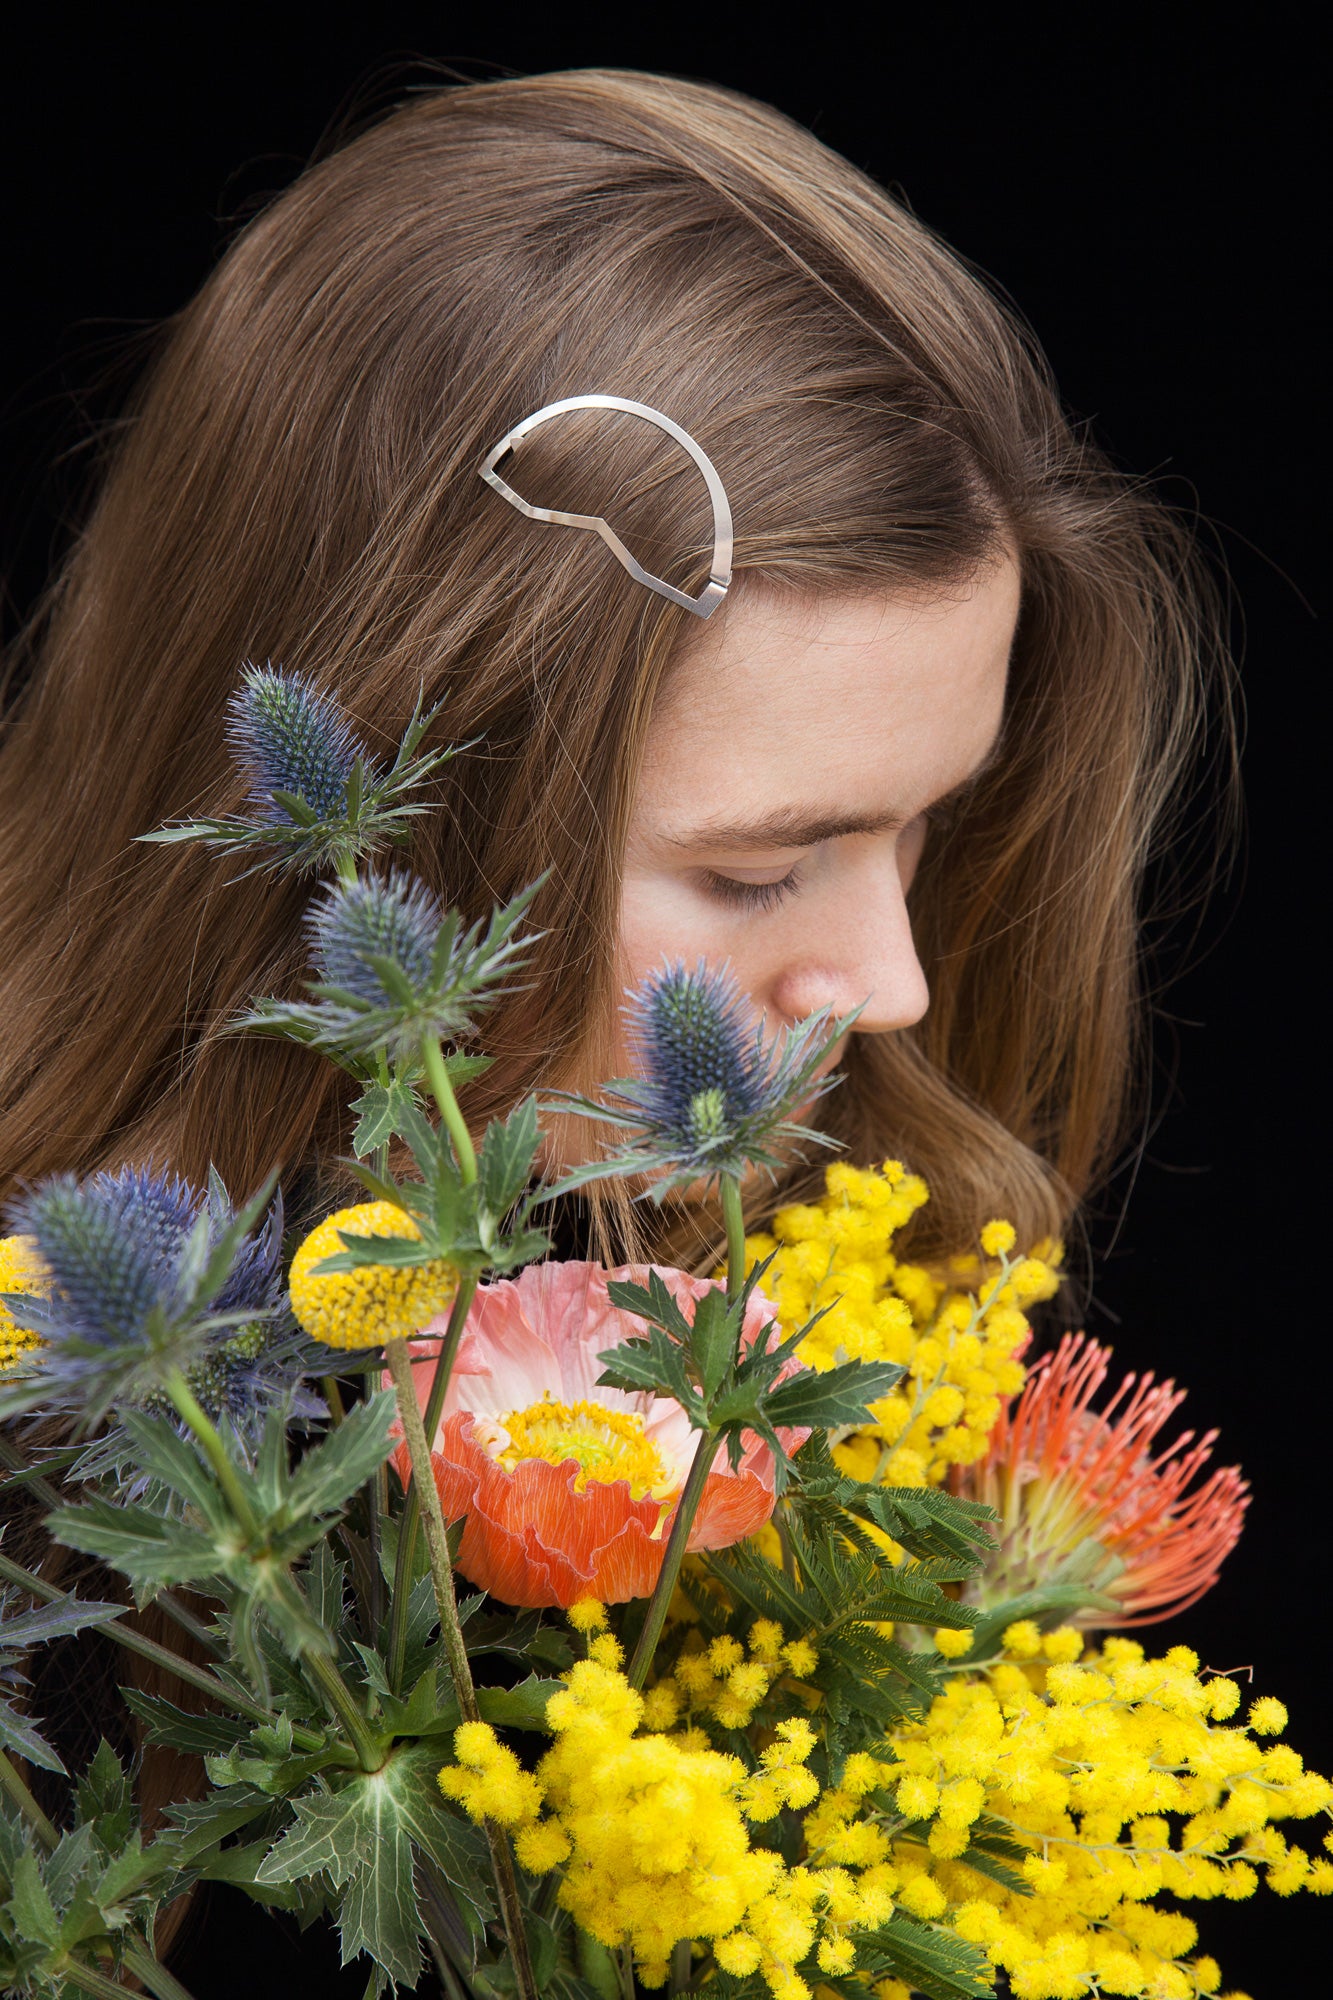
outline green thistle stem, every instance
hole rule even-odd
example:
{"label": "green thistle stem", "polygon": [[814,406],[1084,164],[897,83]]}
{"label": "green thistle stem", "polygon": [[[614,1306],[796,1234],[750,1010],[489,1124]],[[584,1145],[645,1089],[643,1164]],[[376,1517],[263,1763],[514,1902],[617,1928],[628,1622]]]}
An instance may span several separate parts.
{"label": "green thistle stem", "polygon": [[702,1431],[676,1512],[662,1566],[627,1673],[631,1685],[641,1690],[646,1679],[686,1551],[689,1536],[707,1480],[722,1439],[721,1431]]}
{"label": "green thistle stem", "polygon": [[428,1035],[423,1041],[422,1054],[428,1082],[444,1123],[453,1141],[463,1183],[470,1186],[477,1179],[477,1162],[472,1140],[449,1079],[439,1039]]}
{"label": "green thistle stem", "polygon": [[[628,1669],[628,1678],[635,1689],[641,1689],[647,1677],[684,1558],[697,1511],[722,1438],[721,1431],[702,1431],[683,1491],[677,1506],[663,1562]],[[734,1175],[721,1175],[721,1196],[727,1234],[728,1262],[726,1289],[729,1296],[739,1295],[746,1277],[745,1229],[739,1179]]]}
{"label": "green thistle stem", "polygon": [[258,1523],[238,1472],[227,1451],[220,1435],[197,1400],[180,1370],[172,1370],[162,1384],[178,1413],[189,1426],[202,1448],[237,1521],[248,1537],[254,1535]]}
{"label": "green thistle stem", "polygon": [[0,1788],[18,1808],[23,1817],[32,1828],[38,1839],[49,1852],[58,1844],[59,1835],[54,1825],[41,1808],[7,1753],[0,1748]]}
{"label": "green thistle stem", "polygon": [[[420,1518],[421,1503],[415,1481],[408,1485],[400,1525],[391,1604],[387,1669],[390,1685],[400,1691],[406,1644],[406,1614]],[[436,1365],[422,1423],[423,1438],[431,1441],[437,1432],[448,1383],[464,1325],[478,1284],[476,1272],[462,1275]]]}
{"label": "green thistle stem", "polygon": [[369,1773],[379,1770],[386,1761],[386,1750],[373,1736],[351,1693],[332,1661],[323,1653],[310,1648],[303,1656],[303,1660],[355,1747],[361,1768]]}
{"label": "green thistle stem", "polygon": [[97,2000],[124,2000],[127,1990],[123,1984],[110,1978],[93,1967],[82,1964],[74,1960],[67,1960],[60,1968],[61,1979],[80,1991],[97,1997]]}
{"label": "green thistle stem", "polygon": [[356,856],[354,852],[344,849],[337,853],[334,860],[335,873],[340,884],[345,887],[355,887],[358,880]]}
{"label": "green thistle stem", "polygon": [[[422,1410],[418,1402],[406,1340],[399,1338],[386,1342],[385,1354],[395,1388],[412,1470],[412,1482],[423,1515],[441,1631],[461,1718],[466,1722],[481,1719],[459,1618],[443,1510],[434,1478]],[[520,2000],[539,2000],[524,1924],[512,1854],[504,1832],[488,1820],[485,1824],[499,1904]]]}
{"label": "green thistle stem", "polygon": [[742,1289],[746,1274],[745,1229],[739,1179],[734,1175],[724,1174],[721,1178],[721,1195],[727,1235],[728,1265],[726,1288],[729,1295],[734,1297]]}
{"label": "green thistle stem", "polygon": [[124,1954],[127,1967],[157,2000],[193,2000],[193,1996],[149,1951],[136,1943],[130,1943]]}
{"label": "green thistle stem", "polygon": [[[196,1436],[214,1472],[236,1520],[248,1540],[257,1537],[260,1525],[238,1473],[220,1436],[195,1397],[178,1369],[167,1376],[164,1386],[175,1407]],[[331,1659],[312,1647],[303,1656],[331,1708],[351,1740],[362,1768],[370,1772],[381,1768],[386,1753],[371,1734],[365,1720]],[[302,1590],[287,1564],[283,1566],[282,1584],[310,1616]]]}

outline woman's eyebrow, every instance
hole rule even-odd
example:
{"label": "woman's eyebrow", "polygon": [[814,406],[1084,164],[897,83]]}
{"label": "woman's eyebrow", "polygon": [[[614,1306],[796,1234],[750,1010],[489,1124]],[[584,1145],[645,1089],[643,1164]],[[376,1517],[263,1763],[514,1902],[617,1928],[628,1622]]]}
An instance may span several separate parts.
{"label": "woman's eyebrow", "polygon": [[[896,808],[877,814],[810,813],[797,806],[781,806],[755,819],[744,821],[710,821],[687,832],[665,834],[668,844],[681,850],[742,851],[770,847],[779,849],[812,846],[821,842],[850,835],[879,832],[907,825],[914,816]],[[930,811],[959,804],[996,763],[1000,748],[998,736],[976,767],[946,793],[930,802]]]}

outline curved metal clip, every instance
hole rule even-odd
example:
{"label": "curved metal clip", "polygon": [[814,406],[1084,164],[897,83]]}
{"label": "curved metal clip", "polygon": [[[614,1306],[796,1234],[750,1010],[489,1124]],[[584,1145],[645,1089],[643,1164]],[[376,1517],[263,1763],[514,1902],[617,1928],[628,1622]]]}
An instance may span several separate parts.
{"label": "curved metal clip", "polygon": [[[703,619],[709,617],[725,597],[732,578],[733,524],[727,493],[711,460],[686,430],[661,412],[639,402],[604,393],[565,398],[537,410],[509,431],[486,455],[478,469],[480,477],[521,513],[530,518],[596,532],[635,580]],[[714,545],[709,582],[698,596],[691,596],[642,568],[604,518],[535,506],[524,499],[495,470],[500,461],[539,425],[558,415],[578,409],[612,409],[635,415],[664,430],[690,455],[704,477],[712,504]]]}

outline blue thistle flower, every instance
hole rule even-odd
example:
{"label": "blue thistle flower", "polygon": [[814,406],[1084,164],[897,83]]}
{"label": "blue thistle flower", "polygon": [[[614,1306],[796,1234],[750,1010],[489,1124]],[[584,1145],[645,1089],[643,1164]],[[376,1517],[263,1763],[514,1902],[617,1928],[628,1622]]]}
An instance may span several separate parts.
{"label": "blue thistle flower", "polygon": [[291,816],[274,795],[282,793],[300,800],[320,819],[338,819],[345,813],[348,783],[359,758],[371,773],[373,769],[336,697],[318,689],[309,676],[248,664],[228,706],[226,736],[229,750],[252,784],[251,810],[257,819],[274,824],[287,823]]}
{"label": "blue thistle flower", "polygon": [[702,960],[693,975],[678,963],[649,978],[631,998],[628,1010],[632,1043],[644,1071],[642,1107],[665,1133],[686,1147],[694,1144],[700,1129],[726,1131],[759,1112],[763,1102],[762,1029],[749,1030],[740,989],[723,973],[710,973]]}
{"label": "blue thistle flower", "polygon": [[822,1095],[839,1080],[832,1075],[816,1080],[814,1073],[829,1047],[846,1033],[856,1013],[834,1020],[826,1008],[765,1044],[763,1019],[749,1023],[750,1007],[727,967],[713,971],[702,959],[692,971],[679,961],[651,974],[627,1000],[628,1034],[642,1074],[607,1084],[602,1102],[561,1092],[552,1097],[557,1107],[619,1126],[632,1136],[615,1152],[564,1177],[553,1192],[564,1192],[598,1179],[637,1173],[653,1176],[652,1197],[701,1179],[739,1178],[748,1166],[759,1165],[774,1174],[782,1162],[782,1146],[793,1139],[831,1145],[827,1136],[793,1120],[791,1113],[806,1100]]}
{"label": "blue thistle flower", "polygon": [[43,1295],[12,1299],[14,1318],[43,1337],[30,1368],[10,1384],[6,1407],[65,1407],[96,1423],[115,1404],[148,1405],[171,1374],[214,1370],[220,1357],[239,1383],[263,1354],[281,1301],[281,1203],[276,1201],[258,1234],[248,1233],[257,1211],[238,1217],[215,1176],[206,1195],[179,1178],[136,1167],[79,1181],[70,1175],[57,1175],[22,1196],[10,1210],[14,1231],[32,1240],[47,1281]]}
{"label": "blue thistle flower", "polygon": [[392,1009],[398,1005],[402,992],[390,993],[377,960],[388,961],[414,991],[430,983],[444,913],[424,882],[397,873],[384,882],[364,880],[331,888],[306,916],[312,955],[321,983],[345,993],[369,1008]]}
{"label": "blue thistle flower", "polygon": [[427,1041],[456,1043],[475,1032],[475,1017],[519,963],[533,936],[519,936],[519,925],[544,876],[492,913],[488,923],[464,929],[458,912],[442,908],[424,884],[402,873],[381,881],[372,877],[330,884],[306,917],[317,980],[310,984],[310,1001],[259,1000],[236,1026],[289,1036],[328,1051],[354,1068],[385,1052],[403,1066],[418,1064]]}
{"label": "blue thistle flower", "polygon": [[346,878],[360,858],[408,837],[411,820],[428,809],[410,795],[467,744],[423,751],[419,746],[440,712],[418,700],[391,765],[386,771],[361,744],[336,696],[318,688],[311,677],[278,668],[248,664],[227,706],[226,742],[251,787],[247,811],[233,817],[172,823],[140,837],[149,842],[195,841],[258,853],[255,867],[288,869],[298,874],[331,870]]}

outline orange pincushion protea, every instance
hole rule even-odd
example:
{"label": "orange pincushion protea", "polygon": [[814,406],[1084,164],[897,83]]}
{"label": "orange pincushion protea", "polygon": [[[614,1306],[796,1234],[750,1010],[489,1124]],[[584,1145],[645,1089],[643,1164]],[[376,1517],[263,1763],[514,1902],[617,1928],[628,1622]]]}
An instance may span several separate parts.
{"label": "orange pincushion protea", "polygon": [[1033,1363],[1023,1392],[992,1430],[987,1456],[958,1480],[963,1491],[998,1511],[1000,1548],[987,1570],[986,1596],[998,1600],[1044,1584],[1078,1579],[1119,1602],[1120,1610],[1090,1610],[1074,1622],[1123,1628],[1156,1622],[1192,1605],[1216,1582],[1222,1562],[1239,1538],[1249,1500],[1248,1484],[1235,1466],[1216,1469],[1205,1482],[1187,1490],[1210,1456],[1218,1433],[1184,1433],[1158,1452],[1157,1437],[1186,1394],[1172,1383],[1128,1374],[1100,1412],[1090,1406],[1107,1378],[1110,1351],[1080,1333],[1065,1335],[1056,1351]]}
{"label": "orange pincushion protea", "polygon": [[[446,1521],[466,1517],[456,1565],[463,1576],[511,1606],[567,1606],[585,1597],[614,1603],[650,1594],[661,1567],[674,1504],[684,1485],[697,1440],[679,1403],[598,1386],[599,1353],[643,1333],[642,1321],[610,1304],[606,1285],[614,1279],[647,1280],[648,1266],[610,1270],[583,1262],[552,1262],[479,1289],[469,1315],[431,1453]],[[689,1541],[691,1551],[724,1547],[752,1534],[770,1517],[775,1499],[772,1454],[752,1436],[736,1471],[722,1454],[707,1481]],[[686,1312],[711,1286],[675,1270],[656,1268]],[[758,1292],[751,1297],[742,1337],[747,1345],[775,1313]],[[419,1396],[426,1401],[434,1365],[433,1358],[413,1363]],[[401,1478],[411,1476],[405,1446],[395,1456]],[[792,1450],[806,1433],[781,1433]]]}

